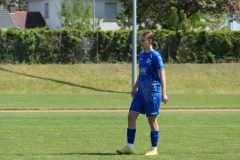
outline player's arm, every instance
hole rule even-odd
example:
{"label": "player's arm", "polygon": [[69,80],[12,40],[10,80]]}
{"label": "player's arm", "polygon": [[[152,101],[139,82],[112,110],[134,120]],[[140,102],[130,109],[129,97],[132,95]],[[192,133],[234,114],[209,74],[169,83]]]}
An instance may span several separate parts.
{"label": "player's arm", "polygon": [[160,69],[162,70],[158,70],[158,72],[161,78],[161,83],[162,97],[162,101],[165,105],[167,103],[169,99],[168,99],[166,91],[166,78],[164,69]]}
{"label": "player's arm", "polygon": [[133,98],[136,92],[137,92],[139,80],[139,76],[138,76],[135,84],[132,90],[131,95]]}

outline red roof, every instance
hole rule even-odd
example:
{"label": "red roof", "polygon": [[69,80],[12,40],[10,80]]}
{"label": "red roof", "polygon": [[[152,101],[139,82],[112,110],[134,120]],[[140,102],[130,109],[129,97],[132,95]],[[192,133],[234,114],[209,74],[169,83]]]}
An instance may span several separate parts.
{"label": "red roof", "polygon": [[39,13],[41,12],[35,12],[19,11],[15,11],[15,13],[10,13],[13,19],[13,20],[18,28],[18,29],[33,28],[42,27],[46,26],[46,24],[41,14]]}

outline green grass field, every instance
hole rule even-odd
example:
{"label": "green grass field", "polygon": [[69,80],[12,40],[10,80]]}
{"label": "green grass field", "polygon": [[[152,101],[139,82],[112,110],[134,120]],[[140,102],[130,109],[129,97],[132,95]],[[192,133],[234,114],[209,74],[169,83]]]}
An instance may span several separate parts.
{"label": "green grass field", "polygon": [[150,149],[149,128],[146,117],[141,115],[138,120],[138,125],[135,146],[135,155],[116,155],[115,150],[123,147],[126,143],[126,136],[127,112],[124,111],[120,112],[66,112],[46,113],[0,113],[1,130],[0,131],[0,159],[5,160],[22,159],[26,160],[39,159],[43,160],[46,159],[67,160],[65,159],[102,160],[134,159],[141,160],[149,159],[178,160],[198,159],[211,160],[235,160],[240,159],[240,121],[239,116],[240,112],[224,111],[218,111],[214,112],[204,111],[191,112],[183,111],[179,112],[175,111],[162,111],[158,121],[161,129],[159,144],[158,148],[159,152],[159,156],[147,157],[143,155]]}
{"label": "green grass field", "polygon": [[114,150],[124,147],[126,143],[127,111],[131,102],[130,92],[131,88],[131,64],[81,64],[79,65],[0,65],[0,122],[1,126],[0,133],[0,160],[6,160],[59,159],[63,160],[70,159],[92,160],[113,159],[117,160],[124,159],[135,159],[139,160],[152,159],[175,160],[235,160],[240,159],[240,81],[240,64],[165,64],[166,69],[169,103],[161,106],[161,115],[158,120],[161,131],[161,136],[158,147],[159,155],[154,157],[147,157],[143,155],[150,149],[149,128],[146,117],[141,115],[137,122],[137,135],[135,145],[135,155],[117,155]]}
{"label": "green grass field", "polygon": [[[128,109],[131,102],[131,98],[130,94],[120,93],[107,93],[109,94],[99,92],[101,93],[95,94],[0,94],[0,110],[9,109],[7,110],[12,110],[16,109],[21,110],[48,110],[52,109],[57,110],[57,109],[64,110],[77,110],[79,109],[104,110],[124,110]],[[170,100],[167,105],[162,104],[161,107],[163,109],[240,109],[240,94],[168,94]]]}
{"label": "green grass field", "polygon": [[[125,93],[131,92],[132,85],[132,64],[80,64],[78,65],[0,65],[0,93],[7,94],[27,94],[25,93],[34,94],[89,94],[102,92]],[[240,94],[240,63],[231,63],[227,64],[165,64],[165,68],[167,79],[167,90],[168,94]]]}
{"label": "green grass field", "polygon": [[[130,93],[131,89],[131,64],[81,64],[77,65],[0,65],[0,109],[128,109],[131,101]],[[165,64],[167,79],[167,92],[170,100],[167,105],[162,105],[162,108],[174,109],[185,108],[240,108],[240,63],[232,63],[227,64]]]}

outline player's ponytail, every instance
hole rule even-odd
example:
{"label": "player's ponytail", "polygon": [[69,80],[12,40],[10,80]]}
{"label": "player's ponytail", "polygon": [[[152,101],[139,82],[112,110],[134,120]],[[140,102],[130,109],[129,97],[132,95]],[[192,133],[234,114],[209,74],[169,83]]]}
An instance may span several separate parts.
{"label": "player's ponytail", "polygon": [[156,47],[157,46],[157,42],[155,41],[152,42],[153,47]]}
{"label": "player's ponytail", "polygon": [[156,43],[155,38],[152,32],[148,31],[143,33],[142,32],[142,36],[143,36],[148,39],[151,39],[152,41],[152,46],[155,47],[157,46],[157,41]]}

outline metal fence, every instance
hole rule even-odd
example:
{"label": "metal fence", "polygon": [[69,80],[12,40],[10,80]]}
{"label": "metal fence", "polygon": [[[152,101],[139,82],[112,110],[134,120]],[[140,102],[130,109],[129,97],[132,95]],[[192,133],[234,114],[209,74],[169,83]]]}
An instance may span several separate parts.
{"label": "metal fence", "polygon": [[[43,36],[40,33],[32,36],[24,35],[27,37],[18,38],[9,36],[8,38],[4,38],[0,33],[0,63],[19,64],[49,64],[53,63],[58,64],[67,64],[90,63],[108,62],[112,63],[119,62],[131,62],[132,58],[132,45],[131,38],[127,38],[123,36],[114,36],[102,34],[100,37],[97,33],[96,36],[77,36],[72,34],[64,33],[59,33],[47,34]],[[233,41],[222,39],[218,45],[219,39],[214,37],[212,39],[208,38],[207,41],[202,42],[198,36],[182,36],[180,37],[167,35],[156,37],[158,44],[156,49],[162,54],[165,63],[211,63],[234,62],[240,62],[240,49],[238,40]],[[137,48],[137,54],[141,51],[139,44]]]}
{"label": "metal fence", "polygon": [[[0,44],[0,62],[3,63],[19,64],[20,63],[39,63],[43,64],[52,63],[58,63],[62,64],[73,63],[80,63],[97,62],[99,61],[98,57],[97,42],[97,37],[75,37],[76,42],[68,42],[72,40],[60,34],[58,35],[54,35],[46,37],[39,37],[35,38],[32,42],[25,42],[17,40],[7,39]],[[0,39],[1,41],[1,36]]]}

